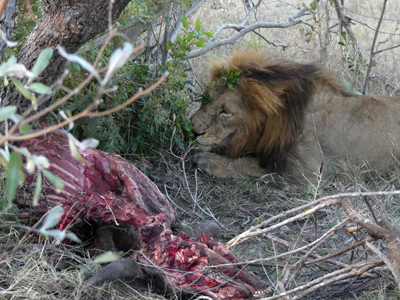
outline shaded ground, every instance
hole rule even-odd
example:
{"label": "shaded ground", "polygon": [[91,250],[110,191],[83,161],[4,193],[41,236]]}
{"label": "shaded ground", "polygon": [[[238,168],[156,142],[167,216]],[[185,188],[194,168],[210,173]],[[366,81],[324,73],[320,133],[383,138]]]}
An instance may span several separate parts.
{"label": "shaded ground", "polygon": [[[356,191],[356,183],[362,183],[371,190],[393,190],[400,186],[397,172],[385,178],[379,178],[367,183],[360,180],[357,170],[344,168],[336,178],[319,189],[307,187],[295,187],[282,183],[270,183],[267,178],[257,179],[216,179],[195,170],[194,166],[189,162],[190,155],[184,161],[185,172],[181,160],[166,152],[163,157],[155,156],[147,160],[137,161],[137,165],[157,184],[160,190],[172,200],[179,222],[190,225],[215,219],[223,226],[222,242],[226,242],[250,227],[292,208],[300,206],[314,199],[318,189],[318,197],[339,193],[332,183],[340,181],[345,191]],[[84,281],[102,267],[90,262],[88,255],[82,248],[65,245],[58,249],[41,240],[39,245],[31,245],[38,242],[37,236],[30,236],[22,241],[22,245],[17,248],[10,246],[21,240],[24,233],[17,227],[6,222],[2,224],[0,265],[0,299],[110,299],[111,295],[113,299],[162,299],[162,297],[151,293],[136,292],[130,283],[121,282],[104,284],[101,288],[88,287]],[[299,247],[318,238],[345,216],[344,210],[328,207],[318,213],[281,227],[272,233],[275,240],[262,236],[255,237],[233,247],[233,252],[243,261],[269,257],[287,252],[291,248],[280,243],[278,239],[295,244]],[[342,280],[318,290],[305,298],[309,299],[356,299],[361,296],[367,299],[395,299],[397,294],[392,283],[390,273],[382,266],[378,272],[373,272],[369,275]],[[340,263],[347,264],[375,259],[373,255],[364,245],[333,258],[334,263],[325,261],[317,264],[303,266],[290,286],[301,285],[338,269]],[[257,275],[266,280],[274,287],[282,275],[283,268],[288,264],[294,264],[305,254],[303,252],[279,259],[249,264],[249,268]],[[365,232],[350,233],[341,228],[321,244],[313,254],[321,256],[338,251],[364,238]],[[379,198],[386,205],[389,214],[395,223],[399,223],[400,203],[398,196],[387,196]],[[354,198],[351,203],[356,207],[365,208],[362,199]],[[381,244],[381,249],[385,252],[385,246]]]}

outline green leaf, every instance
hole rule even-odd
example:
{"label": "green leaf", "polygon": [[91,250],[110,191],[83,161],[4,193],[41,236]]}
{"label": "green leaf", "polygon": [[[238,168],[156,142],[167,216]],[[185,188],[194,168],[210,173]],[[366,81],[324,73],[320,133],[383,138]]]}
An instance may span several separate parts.
{"label": "green leaf", "polygon": [[193,44],[199,47],[204,47],[205,45],[205,43],[203,42],[193,42]]}
{"label": "green leaf", "polygon": [[10,116],[10,118],[14,123],[18,123],[22,118],[22,116],[18,114],[14,114]]}
{"label": "green leaf", "polygon": [[22,133],[27,134],[33,131],[32,130],[32,129],[29,124],[24,124],[26,125],[21,126],[19,130],[21,134]]}
{"label": "green leaf", "polygon": [[64,187],[64,183],[62,179],[56,175],[51,172],[47,170],[43,169],[42,171],[44,176],[49,180],[51,184],[53,184],[56,188],[58,190],[62,190]]}
{"label": "green leaf", "polygon": [[180,138],[176,138],[175,140],[178,146],[181,150],[185,150],[185,148],[181,139]]}
{"label": "green leaf", "polygon": [[214,37],[214,34],[210,32],[203,32],[203,34],[209,37]]}
{"label": "green leaf", "polygon": [[52,90],[47,86],[41,83],[31,83],[28,88],[32,91],[39,94],[52,94]]}
{"label": "green leaf", "polygon": [[318,6],[318,2],[317,1],[313,1],[310,5],[311,10],[316,10]]}
{"label": "green leaf", "polygon": [[198,32],[201,28],[200,21],[199,17],[197,20],[196,18],[196,22],[195,25]]}
{"label": "green leaf", "polygon": [[116,261],[122,256],[122,252],[113,252],[109,251],[100,255],[94,259],[94,262],[97,263],[107,263],[111,262]]}
{"label": "green leaf", "polygon": [[37,104],[35,96],[24,87],[20,81],[14,78],[11,78],[12,81],[16,87],[21,93],[24,97],[30,100],[32,100],[31,101],[33,105],[35,110],[37,109]]}
{"label": "green leaf", "polygon": [[31,158],[35,166],[39,167],[40,168],[44,168],[46,169],[50,167],[50,163],[48,159],[43,155],[32,155]]}
{"label": "green leaf", "polygon": [[37,172],[37,177],[35,189],[34,193],[33,202],[33,206],[37,206],[39,199],[42,187],[42,176],[41,172]]}
{"label": "green leaf", "polygon": [[71,232],[67,232],[66,234],[66,238],[67,238],[75,242],[80,243],[81,241],[75,234]]}
{"label": "green leaf", "polygon": [[9,67],[17,63],[17,60],[15,56],[13,54],[7,61],[2,63],[0,66],[0,76],[4,76],[4,75]]}
{"label": "green leaf", "polygon": [[[32,72],[34,75],[34,77],[36,77],[41,74],[48,65],[49,62],[52,57],[53,53],[53,49],[51,48],[46,48],[40,53],[38,58],[33,68],[32,67]],[[32,77],[30,80],[33,79]]]}
{"label": "green leaf", "polygon": [[[10,159],[10,155],[9,150],[8,148],[2,149],[0,147],[0,158],[2,159],[1,164],[6,170],[8,167],[8,163]],[[4,136],[0,134],[0,137]]]}
{"label": "green leaf", "polygon": [[181,17],[181,23],[182,21],[183,28],[188,29],[189,25],[187,18],[183,15]]}
{"label": "green leaf", "polygon": [[107,72],[102,81],[103,86],[104,85],[110,81],[114,73],[122,67],[128,60],[133,50],[133,47],[131,43],[125,42],[124,41],[122,48],[118,48],[118,49],[114,51],[109,60]]}
{"label": "green leaf", "polygon": [[57,206],[50,210],[45,218],[45,219],[42,226],[41,226],[39,230],[40,232],[45,231],[51,228],[52,228],[58,224],[61,218],[64,214],[65,213],[63,208],[61,206]]}
{"label": "green leaf", "polygon": [[71,154],[72,157],[81,162],[85,163],[87,162],[82,156],[79,152],[74,142],[74,138],[75,139],[71,134],[68,134],[68,141],[69,147]]}
{"label": "green leaf", "polygon": [[13,151],[10,156],[10,160],[9,160],[7,176],[6,182],[7,190],[7,199],[10,204],[13,199],[14,199],[16,195],[17,189],[21,180],[22,180],[22,159],[21,155],[17,152]]}
{"label": "green leaf", "polygon": [[47,230],[41,229],[43,230],[39,230],[40,233],[46,237],[51,237],[57,240],[56,245],[60,244],[65,238],[66,236],[66,231],[64,230]]}
{"label": "green leaf", "polygon": [[17,109],[16,106],[8,106],[0,108],[0,121],[3,121],[10,118],[11,116],[15,114]]}
{"label": "green leaf", "polygon": [[78,55],[74,54],[68,54],[63,47],[59,46],[57,46],[57,49],[60,55],[66,59],[71,62],[76,62],[90,73],[94,75],[100,82],[101,80],[101,79],[97,71],[92,64],[87,61]]}

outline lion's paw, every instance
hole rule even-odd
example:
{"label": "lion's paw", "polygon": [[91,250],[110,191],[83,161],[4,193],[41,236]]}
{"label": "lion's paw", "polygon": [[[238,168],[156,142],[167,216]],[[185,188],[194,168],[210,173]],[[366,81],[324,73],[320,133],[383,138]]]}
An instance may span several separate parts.
{"label": "lion's paw", "polygon": [[196,154],[193,160],[197,165],[198,168],[214,176],[223,178],[228,177],[237,177],[236,172],[230,168],[231,160],[224,156],[219,155],[214,153],[206,152],[201,152]]}

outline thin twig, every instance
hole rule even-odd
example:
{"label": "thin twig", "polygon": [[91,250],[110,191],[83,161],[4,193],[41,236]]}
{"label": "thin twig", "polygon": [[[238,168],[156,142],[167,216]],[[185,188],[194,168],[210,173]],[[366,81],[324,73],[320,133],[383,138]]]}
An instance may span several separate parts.
{"label": "thin twig", "polygon": [[389,269],[394,277],[397,284],[399,291],[400,289],[400,275],[399,273],[394,266],[386,256],[380,250],[370,243],[368,242],[366,242],[366,244],[386,265]]}
{"label": "thin twig", "polygon": [[[302,292],[297,295],[292,299],[300,299],[314,291],[322,287],[333,283],[337,281],[352,277],[359,276],[364,273],[371,269],[383,264],[379,261],[373,261],[371,262],[362,262],[356,265],[352,265],[346,268],[341,269],[325,275],[307,283],[303,285],[288,291],[286,295],[279,295],[271,297],[261,299],[266,300],[270,300],[282,298],[284,296],[298,292]],[[309,288],[306,290],[304,289]]]}
{"label": "thin twig", "polygon": [[[277,215],[255,226],[253,226],[246,231],[232,239],[226,244],[230,247],[239,242],[243,238],[247,239],[267,232],[262,232],[262,228],[282,218],[295,213],[299,211],[304,211],[302,214],[296,216],[293,221],[301,218],[313,213],[317,210],[330,205],[339,203],[341,198],[371,196],[400,195],[400,190],[395,191],[366,192],[357,192],[341,193],[333,195],[323,197],[317,200],[308,203],[302,206],[296,207],[292,209]],[[284,225],[291,222],[284,221]],[[320,202],[324,205],[319,206]],[[328,201],[333,200],[332,203]],[[268,227],[268,232],[270,231]],[[307,211],[303,210],[308,209]]]}
{"label": "thin twig", "polygon": [[388,0],[384,0],[382,9],[381,13],[375,32],[370,52],[370,57],[367,70],[366,73],[364,83],[362,94],[366,94],[368,82],[369,82],[369,78],[371,70],[373,66],[374,60],[374,58],[376,54],[375,50],[375,46],[379,32],[380,27],[382,22],[386,7],[387,1]]}
{"label": "thin twig", "polygon": [[[317,262],[324,261],[329,261],[331,258],[347,252],[356,248],[366,243],[367,242],[373,241],[376,239],[370,238],[369,239],[360,241],[353,244],[334,253],[327,255],[305,262],[305,265],[308,265],[313,264]],[[340,263],[343,264],[342,266],[346,264]]]}
{"label": "thin twig", "polygon": [[299,18],[304,17],[307,10],[308,9],[304,6],[286,20],[282,22],[261,22],[253,24],[249,26],[245,26],[238,24],[227,24],[223,25],[215,31],[214,35],[217,36],[222,30],[229,29],[234,29],[238,31],[237,33],[227,38],[219,39],[209,39],[207,42],[205,47],[191,51],[185,57],[185,59],[188,59],[200,56],[221,45],[231,44],[248,33],[260,28],[286,28],[300,24],[305,24],[312,27],[314,26]]}
{"label": "thin twig", "polygon": [[317,205],[311,209],[301,213],[269,227],[264,229],[258,228],[254,230],[255,226],[244,232],[227,242],[228,249],[229,248],[239,243],[251,238],[257,236],[267,233],[285,225],[293,222],[311,214],[320,209],[330,205],[337,204],[341,202],[341,198],[335,198],[337,199],[332,199],[325,202]]}

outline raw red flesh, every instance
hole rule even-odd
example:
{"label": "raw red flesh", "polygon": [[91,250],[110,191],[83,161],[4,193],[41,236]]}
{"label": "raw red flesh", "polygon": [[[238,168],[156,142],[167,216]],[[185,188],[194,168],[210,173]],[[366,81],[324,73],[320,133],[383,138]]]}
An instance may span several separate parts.
{"label": "raw red flesh", "polygon": [[[154,184],[130,162],[117,155],[90,149],[79,151],[87,162],[86,164],[77,161],[70,156],[67,136],[61,132],[49,134],[43,137],[26,141],[20,146],[27,148],[33,154],[46,156],[52,165],[49,170],[64,179],[65,189],[58,194],[52,185],[44,183],[41,199],[38,206],[32,207],[30,202],[32,198],[25,195],[31,191],[35,181],[35,174],[27,176],[23,191],[16,201],[20,208],[20,217],[40,215],[57,205],[62,205],[66,213],[59,225],[59,229],[64,229],[67,225],[71,231],[79,231],[83,221],[103,226],[108,224],[125,225],[134,225],[139,233],[140,243],[134,249],[141,247],[141,255],[131,255],[150,267],[159,266],[166,279],[173,289],[193,293],[198,293],[221,299],[246,299],[254,297],[258,291],[271,292],[266,284],[244,268],[232,265],[216,267],[218,265],[238,262],[233,254],[221,243],[217,242],[207,234],[202,234],[196,241],[183,233],[178,236],[173,235],[170,228],[175,219],[173,210],[169,203]],[[80,236],[84,238],[85,232],[75,232]]]}

